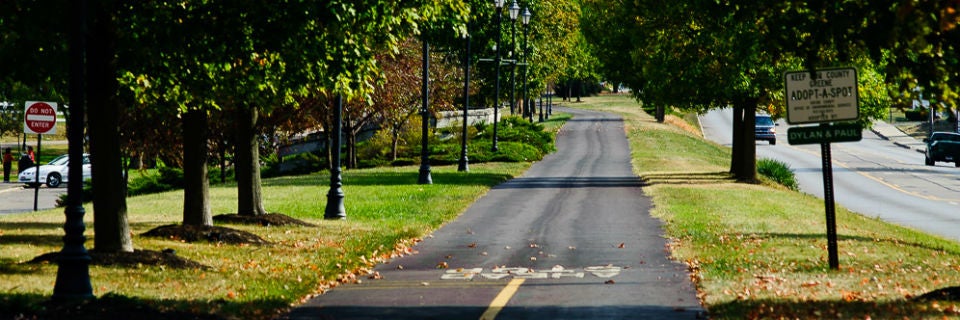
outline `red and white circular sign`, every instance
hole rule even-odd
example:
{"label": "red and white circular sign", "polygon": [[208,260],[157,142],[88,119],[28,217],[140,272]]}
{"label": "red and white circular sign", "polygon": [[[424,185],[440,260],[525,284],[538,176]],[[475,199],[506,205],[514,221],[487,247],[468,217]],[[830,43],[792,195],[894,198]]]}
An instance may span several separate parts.
{"label": "red and white circular sign", "polygon": [[25,133],[40,134],[50,134],[55,133],[57,104],[54,102],[49,102],[27,101],[26,104],[25,115],[24,119],[25,125],[24,129]]}

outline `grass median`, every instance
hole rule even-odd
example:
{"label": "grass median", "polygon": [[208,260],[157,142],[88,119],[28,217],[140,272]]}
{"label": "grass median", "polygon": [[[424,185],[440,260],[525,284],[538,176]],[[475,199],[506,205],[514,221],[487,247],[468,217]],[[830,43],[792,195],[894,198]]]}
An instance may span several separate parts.
{"label": "grass median", "polygon": [[664,221],[667,235],[672,241],[673,257],[688,264],[712,319],[788,318],[792,319],[855,318],[859,319],[954,318],[960,316],[960,308],[952,301],[917,298],[931,291],[960,285],[960,246],[955,242],[862,216],[837,207],[840,270],[834,271],[828,269],[825,216],[823,200],[769,183],[753,184],[736,183],[728,174],[730,149],[703,140],[685,121],[670,117],[663,125],[642,111],[633,99],[623,96],[602,96],[589,99],[581,106],[618,113],[624,116],[633,154],[635,171],[646,181],[645,193],[654,198],[655,208],[653,214]]}

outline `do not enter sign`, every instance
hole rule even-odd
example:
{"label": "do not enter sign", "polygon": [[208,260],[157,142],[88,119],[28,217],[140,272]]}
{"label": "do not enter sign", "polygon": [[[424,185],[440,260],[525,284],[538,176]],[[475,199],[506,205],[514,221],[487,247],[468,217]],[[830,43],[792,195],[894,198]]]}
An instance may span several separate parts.
{"label": "do not enter sign", "polygon": [[25,125],[24,129],[25,133],[40,134],[51,134],[55,133],[57,104],[53,102],[46,102],[28,101],[26,104],[25,115],[24,119]]}

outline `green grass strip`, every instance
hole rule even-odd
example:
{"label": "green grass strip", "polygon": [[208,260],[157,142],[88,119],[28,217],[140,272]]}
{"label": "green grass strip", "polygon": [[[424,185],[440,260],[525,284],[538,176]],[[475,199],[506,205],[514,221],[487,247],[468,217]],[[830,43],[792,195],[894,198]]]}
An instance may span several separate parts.
{"label": "green grass strip", "polygon": [[956,318],[960,312],[954,301],[922,301],[913,298],[937,289],[960,285],[960,246],[955,242],[855,214],[838,206],[837,221],[839,240],[840,271],[828,269],[824,200],[786,189],[770,182],[753,185],[733,182],[728,175],[729,149],[700,139],[699,133],[686,127],[683,120],[669,117],[662,125],[643,112],[632,98],[620,96],[603,96],[586,100],[585,107],[619,113],[624,115],[633,152],[635,171],[649,184],[644,190],[655,202],[654,215],[664,221],[675,259],[687,263],[712,319],[778,318],[791,319],[835,319],[839,318],[876,319]]}

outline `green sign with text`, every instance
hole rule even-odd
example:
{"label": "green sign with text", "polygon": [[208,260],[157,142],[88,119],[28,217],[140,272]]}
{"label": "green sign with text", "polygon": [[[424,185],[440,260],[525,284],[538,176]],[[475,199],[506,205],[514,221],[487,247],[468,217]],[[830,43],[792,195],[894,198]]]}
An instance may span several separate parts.
{"label": "green sign with text", "polygon": [[835,142],[853,142],[862,140],[862,129],[857,123],[841,123],[837,124],[823,124],[819,126],[797,127],[788,128],[788,143],[792,145],[809,144],[817,144]]}

